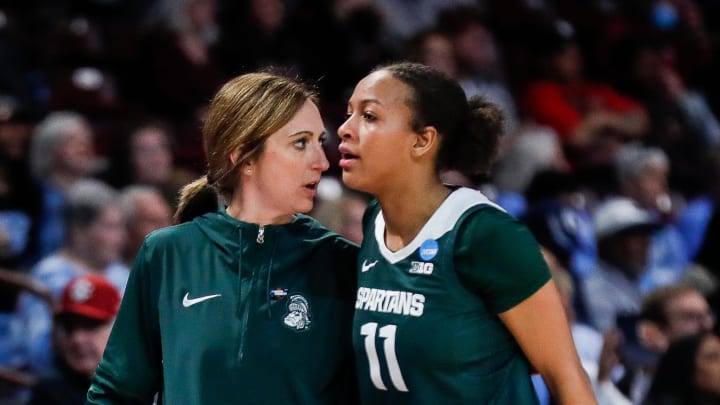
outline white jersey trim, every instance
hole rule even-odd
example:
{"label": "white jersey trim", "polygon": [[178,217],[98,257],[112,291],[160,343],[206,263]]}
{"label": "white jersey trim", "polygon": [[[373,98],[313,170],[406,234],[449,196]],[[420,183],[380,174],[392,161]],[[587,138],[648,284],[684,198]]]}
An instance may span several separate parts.
{"label": "white jersey trim", "polygon": [[505,212],[503,208],[489,200],[484,194],[476,190],[462,187],[452,192],[436,210],[414,239],[407,245],[398,251],[394,252],[387,248],[384,237],[385,231],[385,223],[382,210],[380,210],[375,220],[375,238],[382,256],[390,263],[394,264],[406,258],[421,246],[423,242],[429,239],[437,240],[449,231],[453,229],[461,216],[469,209],[477,205],[486,204]]}

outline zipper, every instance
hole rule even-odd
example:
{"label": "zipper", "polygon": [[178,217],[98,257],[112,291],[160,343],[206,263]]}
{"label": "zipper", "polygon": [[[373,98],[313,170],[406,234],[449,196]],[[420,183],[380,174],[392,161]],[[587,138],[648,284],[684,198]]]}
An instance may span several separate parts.
{"label": "zipper", "polygon": [[[237,354],[237,364],[241,364],[244,358],[250,308],[252,285],[255,279],[256,269],[254,266],[244,266],[244,259],[242,256],[242,249],[240,249],[238,276],[239,276],[239,285],[240,321],[241,323],[238,349]],[[242,231],[238,231],[241,244],[242,244]],[[258,239],[260,239],[261,231],[258,235]],[[251,274],[242,274],[248,272]]]}
{"label": "zipper", "polygon": [[[270,295],[269,295],[271,279],[271,273],[273,268],[273,264],[275,255],[275,251],[278,243],[278,238],[275,237],[270,239],[271,245],[269,259],[267,270],[265,292],[268,320],[272,320],[271,302]],[[277,234],[271,231],[271,236]]]}
{"label": "zipper", "polygon": [[[244,358],[246,346],[246,340],[249,326],[248,322],[250,314],[252,301],[252,291],[256,281],[256,277],[262,274],[261,270],[255,266],[248,268],[243,268],[244,262],[241,256],[239,261],[240,265],[239,273],[240,283],[240,291],[239,296],[242,306],[240,314],[241,324],[241,329],[239,339],[239,347],[237,353],[237,363],[241,364]],[[265,240],[265,225],[259,225],[256,241],[259,244],[264,244]],[[269,291],[269,273],[266,283],[266,292]],[[244,278],[243,270],[250,273],[248,278],[246,273]],[[268,307],[268,316],[272,315]],[[240,238],[242,242],[242,233],[240,233]],[[269,297],[267,300],[269,306]]]}

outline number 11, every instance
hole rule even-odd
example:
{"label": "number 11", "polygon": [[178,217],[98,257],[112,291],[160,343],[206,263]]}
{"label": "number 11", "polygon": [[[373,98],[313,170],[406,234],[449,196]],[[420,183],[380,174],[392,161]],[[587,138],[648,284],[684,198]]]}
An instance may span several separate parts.
{"label": "number 11", "polygon": [[400,370],[395,351],[395,337],[397,326],[392,324],[384,326],[377,330],[378,324],[374,322],[370,322],[361,326],[360,334],[365,336],[364,343],[369,365],[370,373],[370,377],[375,387],[381,390],[388,390],[382,380],[379,361],[375,343],[376,335],[385,339],[383,346],[387,365],[391,381],[394,387],[399,391],[408,392]]}

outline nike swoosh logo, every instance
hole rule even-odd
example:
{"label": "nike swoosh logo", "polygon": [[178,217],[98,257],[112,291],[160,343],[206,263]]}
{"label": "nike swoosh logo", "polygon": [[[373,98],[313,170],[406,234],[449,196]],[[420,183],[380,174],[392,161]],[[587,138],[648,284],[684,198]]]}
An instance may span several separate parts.
{"label": "nike swoosh logo", "polygon": [[368,271],[377,264],[378,260],[375,260],[375,261],[371,263],[367,263],[366,259],[365,261],[364,259],[361,270],[362,272],[366,272]]}
{"label": "nike swoosh logo", "polygon": [[189,293],[186,293],[184,297],[183,298],[182,305],[186,308],[201,302],[221,296],[221,294],[217,294],[200,297],[191,299],[188,297]]}

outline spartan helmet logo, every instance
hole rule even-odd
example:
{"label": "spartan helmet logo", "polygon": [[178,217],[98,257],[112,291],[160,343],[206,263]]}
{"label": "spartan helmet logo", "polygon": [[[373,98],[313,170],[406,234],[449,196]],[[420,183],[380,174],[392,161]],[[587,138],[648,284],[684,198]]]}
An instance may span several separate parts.
{"label": "spartan helmet logo", "polygon": [[293,295],[289,297],[288,311],[283,320],[284,324],[291,329],[298,331],[303,331],[309,328],[311,323],[310,314],[310,309],[308,301],[302,295]]}

